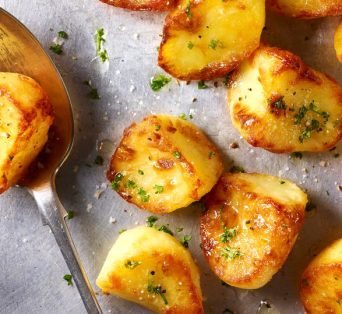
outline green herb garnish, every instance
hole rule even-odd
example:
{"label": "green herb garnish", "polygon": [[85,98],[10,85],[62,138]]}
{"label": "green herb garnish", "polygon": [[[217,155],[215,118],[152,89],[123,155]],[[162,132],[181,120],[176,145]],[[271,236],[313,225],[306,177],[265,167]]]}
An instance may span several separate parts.
{"label": "green herb garnish", "polygon": [[155,131],[159,131],[161,128],[160,124],[159,126],[158,124],[155,128]]}
{"label": "green herb garnish", "polygon": [[195,46],[194,45],[190,40],[187,45],[188,49],[192,50],[191,49]]}
{"label": "green herb garnish", "polygon": [[117,173],[115,176],[113,181],[112,182],[112,188],[116,191],[120,190],[119,189],[120,182],[121,182],[124,176],[120,173]]}
{"label": "green herb garnish", "polygon": [[67,217],[69,220],[74,218],[75,214],[74,211],[68,211],[67,213]]}
{"label": "green herb garnish", "polygon": [[216,155],[215,152],[210,151],[208,155],[209,159],[211,159]]}
{"label": "green herb garnish", "polygon": [[64,31],[60,31],[59,30],[58,35],[59,38],[68,39],[68,34]]}
{"label": "green herb garnish", "polygon": [[91,88],[90,92],[88,93],[88,97],[92,98],[90,99],[99,100],[101,98],[98,93],[98,92],[97,88]]}
{"label": "green herb garnish", "polygon": [[239,166],[232,166],[229,171],[232,173],[245,173],[245,172],[244,168],[243,168]]}
{"label": "green herb garnish", "polygon": [[216,50],[217,47],[222,48],[224,48],[224,46],[222,42],[221,41],[216,39],[212,39],[209,44],[208,47],[214,50]]}
{"label": "green herb garnish", "polygon": [[63,51],[62,49],[62,45],[60,44],[54,43],[56,44],[51,45],[49,48],[50,50],[59,55],[61,55]]}
{"label": "green herb garnish", "polygon": [[198,89],[207,89],[208,87],[205,83],[205,81],[204,80],[200,80],[199,82],[198,80]]}
{"label": "green herb garnish", "polygon": [[181,157],[181,156],[180,152],[176,151],[174,151],[173,154],[174,157],[178,159],[182,158]]}
{"label": "green herb garnish", "polygon": [[125,185],[125,187],[129,189],[133,189],[137,187],[137,184],[132,180],[128,180]]}
{"label": "green herb garnish", "polygon": [[127,229],[122,229],[117,233],[121,234],[127,231]]}
{"label": "green herb garnish", "polygon": [[163,87],[168,84],[171,80],[171,78],[169,77],[167,77],[161,74],[158,74],[151,78],[150,85],[151,89],[154,91],[158,91]]}
{"label": "green herb garnish", "polygon": [[169,304],[165,296],[166,290],[163,289],[161,285],[156,285],[156,286],[151,282],[149,282],[147,287],[147,291],[150,293],[160,295],[160,296],[164,302],[165,305]]}
{"label": "green herb garnish", "polygon": [[176,230],[177,234],[178,233],[182,232],[184,228],[181,227],[177,227]]}
{"label": "green herb garnish", "polygon": [[125,263],[125,267],[131,269],[133,269],[142,264],[142,262],[140,261],[129,260]]}
{"label": "green herb garnish", "polygon": [[221,256],[226,258],[229,259],[235,259],[237,257],[242,256],[241,252],[237,249],[227,246],[222,248],[220,254]]}
{"label": "green herb garnish", "polygon": [[301,152],[294,152],[290,154],[290,158],[293,159],[297,158],[302,159],[303,155]]}
{"label": "green herb garnish", "polygon": [[167,226],[163,225],[159,227],[158,231],[162,231],[169,234],[173,236],[174,235],[173,233]]}
{"label": "green herb garnish", "polygon": [[187,120],[186,114],[184,113],[183,113],[179,115],[179,118],[184,119],[182,120]]}
{"label": "green herb garnish", "polygon": [[144,175],[144,172],[143,171],[139,169],[138,172],[140,175]]}
{"label": "green herb garnish", "polygon": [[150,197],[150,195],[148,195],[146,191],[142,188],[139,188],[138,192],[138,196],[139,195],[142,202],[148,202]]}
{"label": "green herb garnish", "polygon": [[164,187],[160,185],[156,185],[153,187],[155,190],[155,194],[159,194],[163,192],[164,191]]}
{"label": "green herb garnish", "polygon": [[180,241],[182,245],[186,248],[190,247],[189,246],[189,242],[192,238],[192,236],[190,235],[185,235],[185,237],[184,235]]}
{"label": "green herb garnish", "polygon": [[191,2],[189,1],[187,5],[184,10],[184,11],[189,19],[193,18],[192,17],[191,8]]}
{"label": "green herb garnish", "polygon": [[236,236],[237,232],[237,227],[231,228],[227,228],[225,225],[224,227],[224,231],[220,236],[220,240],[222,243],[226,243]]}
{"label": "green herb garnish", "polygon": [[148,227],[153,227],[158,220],[159,218],[155,216],[149,216],[148,218],[147,216],[146,222]]}
{"label": "green herb garnish", "polygon": [[65,274],[63,277],[64,280],[67,281],[68,286],[74,285],[73,284],[72,279],[72,275],[70,274]]}
{"label": "green herb garnish", "polygon": [[103,28],[99,28],[101,29],[97,29],[95,36],[96,46],[96,55],[100,57],[101,61],[104,62],[108,60],[108,55],[107,51],[103,48],[103,44],[105,43],[105,37],[104,39],[105,33]]}

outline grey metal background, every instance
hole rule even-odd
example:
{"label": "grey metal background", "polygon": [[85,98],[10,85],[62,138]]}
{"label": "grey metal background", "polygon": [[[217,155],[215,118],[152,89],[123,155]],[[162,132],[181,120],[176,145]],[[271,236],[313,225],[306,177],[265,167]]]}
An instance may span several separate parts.
{"label": "grey metal background", "polygon": [[[224,287],[208,268],[199,250],[198,227],[198,209],[190,207],[165,216],[160,220],[174,227],[184,227],[184,232],[193,234],[190,248],[202,271],[202,285],[207,313],[222,313],[226,307],[240,313],[254,313],[262,299],[269,299],[281,313],[303,313],[298,297],[297,289],[299,276],[312,256],[332,240],[342,236],[342,194],[336,187],[342,184],[342,158],[333,158],[333,152],[321,154],[304,154],[304,159],[291,161],[287,155],[276,155],[248,146],[232,127],[226,106],[224,86],[220,81],[216,89],[210,81],[208,90],[198,90],[196,82],[186,85],[175,80],[160,92],[154,94],[149,87],[149,80],[152,75],[162,72],[156,65],[157,48],[162,30],[163,14],[141,12],[136,13],[110,7],[97,1],[67,0],[0,0],[0,5],[22,21],[37,37],[47,50],[58,31],[65,30],[70,38],[64,44],[64,55],[58,56],[50,52],[67,85],[74,107],[76,127],[75,145],[71,157],[58,177],[57,186],[61,200],[67,209],[75,211],[77,216],[69,223],[77,247],[90,279],[93,284],[108,251],[121,229],[143,224],[148,214],[123,201],[111,189],[106,189],[98,200],[94,195],[97,187],[106,182],[105,173],[110,155],[126,126],[150,113],[192,114],[194,123],[200,126],[223,151],[227,168],[234,162],[251,172],[263,172],[281,176],[292,180],[307,190],[312,201],[319,209],[308,214],[304,226],[293,251],[281,271],[262,289],[251,291]],[[75,287],[68,287],[62,277],[68,271],[54,240],[47,227],[42,226],[34,202],[24,189],[13,188],[0,197],[0,314],[43,313],[86,313]],[[296,21],[269,14],[264,39],[275,45],[289,49],[300,55],[310,65],[331,75],[342,83],[342,66],[336,62],[332,44],[333,32],[339,19],[335,18],[320,19],[315,21]],[[121,313],[148,313],[138,306],[111,296],[98,296],[104,312]],[[104,27],[107,32],[106,48],[110,58],[110,64],[104,65],[93,59],[95,55],[94,33],[98,27]],[[93,101],[87,98],[88,87],[81,83],[90,79],[101,95],[101,100]],[[98,154],[97,147],[102,140],[106,140],[105,150],[100,153],[105,159],[105,166],[97,166],[92,163]],[[229,144],[235,141],[239,142],[240,148],[235,150],[229,149]],[[321,160],[329,163],[327,167],[320,166]],[[109,222],[111,216],[118,221],[113,224]],[[335,153],[342,152],[340,143]],[[198,102],[191,102],[195,96]]]}

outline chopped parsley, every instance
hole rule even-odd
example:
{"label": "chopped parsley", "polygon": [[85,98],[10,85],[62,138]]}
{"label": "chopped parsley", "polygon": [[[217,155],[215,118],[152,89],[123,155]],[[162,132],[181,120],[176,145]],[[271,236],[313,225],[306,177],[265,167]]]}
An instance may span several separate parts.
{"label": "chopped parsley", "polygon": [[107,51],[103,48],[103,45],[105,42],[106,41],[104,37],[105,37],[105,32],[103,28],[100,28],[96,30],[95,38],[96,44],[96,55],[100,58],[103,63],[109,59]]}
{"label": "chopped parsley", "polygon": [[149,216],[148,218],[147,216],[146,222],[148,227],[153,227],[158,220],[159,218],[155,216]]}
{"label": "chopped parsley", "polygon": [[281,186],[282,185],[286,183],[285,181],[280,181]]}
{"label": "chopped parsley", "polygon": [[226,243],[236,236],[237,232],[237,227],[231,228],[227,228],[225,225],[224,227],[224,231],[220,236],[220,240],[222,243]]}
{"label": "chopped parsley", "polygon": [[155,128],[155,131],[159,131],[161,128],[160,124],[159,126],[158,124]]}
{"label": "chopped parsley", "polygon": [[198,89],[207,89],[208,87],[205,83],[205,81],[204,80],[200,80],[199,82],[198,80]]}
{"label": "chopped parsley", "polygon": [[225,86],[228,86],[231,79],[231,73],[229,73],[224,77],[224,81],[223,82]]}
{"label": "chopped parsley", "polygon": [[314,119],[309,123],[309,124],[302,132],[299,137],[299,141],[302,143],[305,141],[303,140],[310,138],[313,131],[319,131],[321,128],[320,122],[318,120]]}
{"label": "chopped parsley", "polygon": [[209,159],[211,159],[216,155],[215,152],[210,151],[208,155]]}
{"label": "chopped parsley", "polygon": [[150,293],[155,294],[160,296],[164,302],[165,305],[169,304],[165,296],[166,290],[161,287],[163,286],[159,285],[154,285],[153,282],[149,282],[147,287],[147,291]]}
{"label": "chopped parsley", "polygon": [[187,15],[188,19],[191,19],[192,18],[191,7],[191,3],[190,0],[184,10],[185,14]]}
{"label": "chopped parsley", "polygon": [[133,189],[137,187],[137,184],[132,180],[128,180],[125,185],[126,188],[129,189]]}
{"label": "chopped parsley", "polygon": [[154,91],[158,91],[163,87],[168,84],[171,80],[171,78],[166,76],[162,74],[158,74],[151,78],[150,85],[151,89]]}
{"label": "chopped parsley", "polygon": [[180,241],[182,245],[186,248],[190,247],[189,246],[189,242],[192,238],[192,236],[190,235],[185,235],[185,237],[184,235]]}
{"label": "chopped parsley", "polygon": [[148,195],[146,191],[142,188],[139,188],[138,192],[138,196],[139,195],[142,202],[148,202],[150,197],[150,195]]}
{"label": "chopped parsley", "polygon": [[140,175],[144,175],[144,172],[143,171],[139,169],[138,172]]}
{"label": "chopped parsley", "polygon": [[179,118],[184,119],[182,120],[187,120],[186,114],[184,113],[183,113],[179,115]]}
{"label": "chopped parsley", "polygon": [[190,40],[187,45],[188,49],[192,50],[191,49],[195,46],[194,45]]}
{"label": "chopped parsley", "polygon": [[99,96],[97,88],[91,88],[90,92],[88,93],[88,97],[95,100],[99,100],[101,97]]}
{"label": "chopped parsley", "polygon": [[68,211],[67,213],[67,217],[69,220],[74,218],[75,214],[74,211]]}
{"label": "chopped parsley", "polygon": [[302,159],[303,155],[301,152],[294,152],[290,154],[290,158],[292,159],[296,159],[297,158]]}
{"label": "chopped parsley", "polygon": [[157,184],[153,187],[155,190],[155,194],[160,194],[164,191],[164,187],[160,185],[157,185]]}
{"label": "chopped parsley", "polygon": [[181,157],[181,156],[180,152],[176,151],[174,151],[173,154],[174,157],[178,159],[182,158]]}
{"label": "chopped parsley", "polygon": [[181,227],[177,227],[176,230],[177,234],[178,233],[182,232],[184,228]]}
{"label": "chopped parsley", "polygon": [[226,258],[229,259],[235,259],[237,257],[242,256],[241,252],[237,249],[227,246],[222,248],[220,254],[221,256]]}
{"label": "chopped parsley", "polygon": [[119,234],[121,234],[127,231],[127,229],[121,229],[119,232]]}
{"label": "chopped parsley", "polygon": [[297,125],[301,123],[305,116],[308,111],[308,108],[303,105],[299,110],[297,114],[293,117],[295,117],[295,124]]}
{"label": "chopped parsley", "polygon": [[277,100],[271,104],[272,106],[273,107],[280,110],[285,110],[286,108],[286,106],[283,95],[282,97]]}
{"label": "chopped parsley", "polygon": [[68,286],[74,285],[73,284],[72,279],[72,275],[70,274],[65,274],[63,277],[64,280],[67,281]]}
{"label": "chopped parsley", "polygon": [[102,166],[104,162],[104,160],[102,156],[98,155],[98,157],[97,155],[94,161],[94,164]]}
{"label": "chopped parsley", "polygon": [[229,171],[232,173],[245,173],[245,172],[244,168],[243,168],[239,166],[232,166]]}
{"label": "chopped parsley", "polygon": [[168,228],[168,226],[163,225],[159,227],[158,231],[162,231],[169,234],[173,236],[174,235],[172,231]]}
{"label": "chopped parsley", "polygon": [[58,33],[58,37],[64,39],[68,39],[68,34],[64,31],[59,31]]}
{"label": "chopped parsley", "polygon": [[221,41],[216,39],[212,39],[209,44],[208,47],[214,50],[216,50],[217,47],[222,48],[224,48],[224,46],[222,42]]}
{"label": "chopped parsley", "polygon": [[63,51],[62,49],[62,45],[60,44],[54,43],[56,44],[51,45],[49,48],[50,50],[59,55],[61,55]]}
{"label": "chopped parsley", "polygon": [[115,176],[113,181],[112,182],[112,188],[116,191],[118,191],[120,186],[120,182],[121,182],[124,176],[120,173],[117,173]]}
{"label": "chopped parsley", "polygon": [[125,267],[129,269],[133,269],[142,264],[142,262],[140,261],[129,260],[125,263]]}

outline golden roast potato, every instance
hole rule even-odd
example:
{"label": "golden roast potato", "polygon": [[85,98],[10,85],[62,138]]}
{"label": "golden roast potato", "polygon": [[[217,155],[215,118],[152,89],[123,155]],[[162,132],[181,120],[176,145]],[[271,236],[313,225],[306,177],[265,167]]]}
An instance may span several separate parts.
{"label": "golden roast potato", "polygon": [[251,54],[259,45],[260,37],[265,21],[265,0],[231,0],[227,1],[217,0],[182,0],[179,6],[166,17],[163,33],[163,37],[159,52],[158,62],[161,67],[175,77],[182,80],[206,80],[225,75],[237,66],[240,62]]}
{"label": "golden roast potato", "polygon": [[48,131],[53,121],[53,110],[47,96],[40,85],[30,77],[15,73],[0,72],[0,193],[2,193],[21,179],[28,167],[35,159],[47,141],[48,137]]}
{"label": "golden roast potato", "polygon": [[307,314],[323,314],[327,313],[342,314],[342,239],[339,239],[323,250],[319,255],[314,258],[303,273],[300,285],[300,295]]}
{"label": "golden roast potato", "polygon": [[188,205],[197,200],[210,191],[217,181],[223,170],[220,153],[213,143],[193,124],[181,118],[168,115],[154,115],[145,117],[141,123],[133,123],[124,133],[123,137],[112,158],[107,178],[112,182],[112,187],[125,199],[143,209],[157,213],[167,213]]}
{"label": "golden roast potato", "polygon": [[342,15],[342,0],[266,0],[267,6],[273,10],[281,14],[292,17],[297,18],[307,19],[323,17],[328,16],[333,16]]}
{"label": "golden roast potato", "polygon": [[342,136],[342,90],[336,81],[326,75],[312,69],[303,63],[299,57],[287,51],[278,48],[262,46],[251,57],[242,63],[232,76],[228,89],[228,103],[233,124],[239,131],[246,141],[254,146],[263,148],[272,152],[279,153],[302,151],[318,152],[328,150],[335,146]]}
{"label": "golden roast potato", "polygon": [[341,61],[342,63],[342,21],[341,21],[337,28],[336,33],[335,31],[334,41],[334,45],[337,57],[340,63]]}
{"label": "golden roast potato", "polygon": [[138,227],[122,233],[119,237],[110,251],[96,281],[97,285],[101,288],[104,293],[113,294],[141,305],[155,312],[168,314],[177,313],[200,314],[204,313],[202,305],[202,297],[199,271],[190,254],[174,237],[164,232],[148,227]]}
{"label": "golden roast potato", "polygon": [[264,286],[283,265],[295,242],[304,220],[307,197],[303,191],[290,181],[268,175],[252,173],[226,173],[220,179],[215,187],[205,198],[206,211],[202,215],[200,223],[200,230],[202,250],[210,267],[219,278],[231,286],[248,289],[256,289]]}
{"label": "golden roast potato", "polygon": [[131,10],[144,11],[166,11],[176,6],[176,0],[99,0],[102,2],[113,6],[127,9]]}

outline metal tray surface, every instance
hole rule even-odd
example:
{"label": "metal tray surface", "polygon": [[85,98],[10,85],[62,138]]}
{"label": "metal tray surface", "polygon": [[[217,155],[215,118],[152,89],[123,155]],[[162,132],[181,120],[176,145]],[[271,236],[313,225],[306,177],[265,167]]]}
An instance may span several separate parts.
{"label": "metal tray surface", "polygon": [[[93,285],[106,256],[118,235],[119,230],[145,224],[145,219],[149,214],[124,201],[108,187],[105,177],[109,159],[122,134],[125,127],[151,113],[192,114],[194,123],[203,129],[224,153],[226,170],[234,163],[243,167],[246,171],[267,173],[288,178],[307,190],[311,201],[318,208],[307,214],[304,226],[292,252],[284,266],[264,288],[256,290],[245,290],[223,286],[206,265],[199,247],[199,209],[195,205],[161,217],[160,222],[169,224],[170,228],[183,227],[186,234],[191,234],[190,249],[202,272],[201,283],[205,300],[206,313],[222,313],[227,307],[236,313],[255,313],[261,300],[269,300],[280,313],[305,313],[298,299],[298,283],[300,275],[313,255],[333,240],[342,236],[342,194],[338,187],[342,182],[342,157],[333,157],[338,153],[342,154],[341,142],[334,151],[321,154],[305,153],[302,159],[290,159],[288,154],[277,155],[249,146],[232,126],[226,103],[226,90],[221,80],[208,82],[210,89],[198,90],[196,81],[188,84],[173,79],[171,83],[159,92],[153,92],[149,86],[150,77],[163,71],[156,65],[158,47],[165,14],[144,12],[132,12],[108,6],[97,1],[42,0],[28,1],[0,0],[0,5],[19,19],[33,32],[47,50],[59,30],[64,30],[70,35],[64,46],[64,54],[59,56],[50,52],[67,85],[74,106],[76,129],[75,145],[70,158],[57,178],[57,190],[66,209],[75,211],[76,215],[69,223],[74,240],[91,281]],[[20,188],[14,188],[0,197],[1,218],[0,237],[0,313],[73,313],[85,313],[76,290],[66,286],[61,278],[67,271],[53,240],[44,227],[38,227],[35,206],[28,194]],[[342,83],[342,65],[338,64],[333,50],[333,34],[339,18],[329,18],[307,21],[289,19],[268,13],[263,39],[271,44],[288,49],[301,56],[310,66],[327,73]],[[141,307],[112,296],[99,295],[99,300],[105,313],[150,313]],[[103,64],[95,59],[95,30],[101,27],[106,31],[106,47],[110,60],[109,64]],[[86,80],[90,80],[101,96],[101,100],[92,100],[87,97],[90,88],[82,83]],[[17,283],[12,280],[21,267],[29,272],[23,277],[16,276]],[[94,159],[100,154],[105,161],[103,166],[94,165]],[[58,273],[49,269],[49,264],[61,263]],[[239,149],[229,149],[232,142],[239,143]],[[42,295],[41,301],[28,299]],[[57,305],[59,295],[61,301],[69,303]],[[35,229],[27,221],[35,224]],[[30,290],[40,284],[39,288]],[[40,259],[39,254],[46,257]]]}

